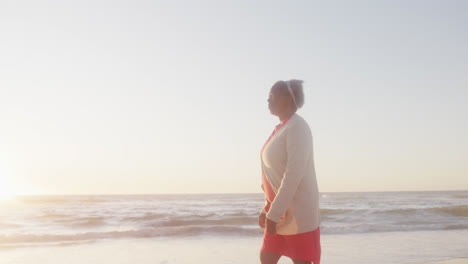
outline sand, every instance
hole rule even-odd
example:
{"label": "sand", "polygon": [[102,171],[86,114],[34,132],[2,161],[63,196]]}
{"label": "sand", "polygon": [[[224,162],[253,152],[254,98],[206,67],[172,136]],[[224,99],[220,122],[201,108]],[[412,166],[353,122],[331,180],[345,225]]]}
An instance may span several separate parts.
{"label": "sand", "polygon": [[[13,249],[0,247],[0,264],[34,264],[38,263],[59,264],[100,264],[104,263],[115,264],[129,264],[133,263],[150,264],[182,264],[205,263],[252,264],[259,263],[258,251],[261,245],[261,237],[225,237],[208,236],[187,238],[179,237],[172,238],[130,239],[115,239],[63,244],[58,246],[36,246],[20,247]],[[468,257],[468,230],[452,230],[448,231],[391,232],[344,235],[322,235],[322,264],[442,264],[455,264],[468,263],[468,259],[460,257]],[[287,264],[292,263],[290,259],[282,257],[278,264]]]}
{"label": "sand", "polygon": [[423,264],[468,264],[468,258],[458,258],[454,259],[445,260],[441,261],[429,262],[420,263]]}

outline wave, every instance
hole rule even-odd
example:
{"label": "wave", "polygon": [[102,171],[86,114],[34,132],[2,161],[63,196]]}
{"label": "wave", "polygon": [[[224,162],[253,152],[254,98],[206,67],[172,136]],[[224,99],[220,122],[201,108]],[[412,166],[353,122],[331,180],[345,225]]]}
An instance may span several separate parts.
{"label": "wave", "polygon": [[104,199],[90,198],[68,198],[60,199],[48,197],[25,197],[17,196],[19,197],[15,197],[15,201],[17,201],[21,203],[30,204],[61,204],[74,202],[78,203],[82,203],[86,204],[87,203],[92,204],[108,202],[109,201]]}
{"label": "wave", "polygon": [[337,209],[321,208],[320,210],[320,214],[323,215],[334,215],[356,211],[357,210],[349,209]]}
{"label": "wave", "polygon": [[63,199],[59,199],[41,198],[31,198],[17,197],[19,198],[15,198],[15,200],[22,203],[31,204],[45,204],[43,203],[50,204],[48,203],[57,204],[61,204],[66,203],[70,200]]}
{"label": "wave", "polygon": [[90,216],[80,217],[69,214],[64,214],[51,213],[47,214],[41,215],[34,217],[34,218],[39,220],[39,223],[49,223],[47,224],[54,223],[59,223],[63,225],[69,225],[72,227],[86,227],[101,226],[106,224],[106,220],[111,219],[111,217],[101,216]]}
{"label": "wave", "polygon": [[[48,244],[59,245],[69,243],[86,243],[103,239],[213,235],[218,236],[261,236],[264,231],[258,225],[258,214],[263,203],[263,194],[247,199],[241,195],[214,196],[210,195],[186,196],[94,196],[28,196],[20,198],[20,209],[0,215],[0,248],[30,244],[34,246]],[[385,199],[375,199],[376,194],[323,194],[320,211],[321,221],[321,234],[341,234],[400,231],[405,232],[423,230],[449,230],[468,229],[468,204],[462,199],[468,197],[467,193],[447,193],[443,196],[439,193],[399,193],[395,194],[385,193]]]}
{"label": "wave", "polygon": [[20,227],[20,225],[11,223],[0,222],[0,228],[13,228]]}
{"label": "wave", "polygon": [[337,196],[332,198],[335,200],[364,200],[369,199],[369,197],[361,196]]}
{"label": "wave", "polygon": [[99,203],[108,202],[108,200],[100,199],[90,198],[86,198],[88,199],[81,199],[76,202],[83,203]]}
{"label": "wave", "polygon": [[439,213],[446,214],[454,216],[468,217],[468,205],[460,205],[456,206],[439,207],[425,208],[409,208],[395,209],[380,211],[381,213],[396,214],[419,214],[424,212],[435,213]]}
{"label": "wave", "polygon": [[127,216],[121,219],[124,221],[140,222],[141,221],[148,221],[162,218],[167,217],[167,214],[161,213],[147,213],[141,216]]}
{"label": "wave", "polygon": [[89,227],[105,225],[106,224],[105,217],[83,217],[85,218],[80,218],[74,221],[71,225],[77,227]]}
{"label": "wave", "polygon": [[120,231],[100,232],[92,232],[69,234],[22,234],[0,235],[0,245],[30,243],[40,243],[80,241],[89,240],[109,239],[132,238],[170,237],[177,236],[196,236],[204,234],[215,234],[235,235],[246,236],[259,235],[263,234],[263,229],[259,228],[252,228],[230,225],[225,225],[223,226],[185,226],[169,228],[150,228],[135,230]]}
{"label": "wave", "polygon": [[56,218],[62,218],[73,217],[73,215],[67,214],[50,213],[48,213],[46,214],[41,215],[35,217],[41,219]]}
{"label": "wave", "polygon": [[182,219],[178,218],[160,222],[152,223],[151,226],[172,227],[179,226],[202,225],[255,225],[258,221],[258,217],[228,217],[230,218],[210,219],[203,218],[197,219]]}
{"label": "wave", "polygon": [[[121,231],[95,232],[89,232],[65,234],[40,234],[20,233],[5,235],[0,234],[0,248],[11,247],[16,247],[41,244],[59,244],[81,242],[93,242],[98,240],[109,239],[149,238],[162,237],[189,237],[205,235],[225,236],[229,237],[236,236],[259,237],[263,234],[264,230],[256,226],[222,225],[193,225],[189,226],[165,227],[155,227]],[[455,230],[468,229],[468,224],[462,223],[445,225],[441,224],[436,226],[432,225],[424,225],[417,227],[405,225],[382,225],[366,223],[351,223],[347,224],[329,226],[320,224],[321,234],[340,234],[402,231],[400,232],[434,230]]]}
{"label": "wave", "polygon": [[72,241],[58,242],[38,243],[18,243],[4,244],[0,244],[0,250],[3,249],[14,249],[22,247],[30,247],[51,246],[67,246],[84,244],[88,244],[96,241],[98,240],[83,240],[79,241]]}
{"label": "wave", "polygon": [[468,217],[468,205],[461,205],[457,206],[441,207],[430,208],[429,210],[435,212],[439,212],[449,214],[455,216]]}
{"label": "wave", "polygon": [[[37,216],[37,220],[53,221],[50,223],[59,223],[69,225],[73,227],[94,227],[106,225],[108,221],[148,227],[171,227],[201,225],[255,225],[258,220],[258,212],[234,212],[227,213],[217,212],[189,212],[181,214],[177,213],[162,213],[148,212],[144,214],[136,215],[125,215],[119,216],[106,214],[94,216],[77,216],[53,212]],[[434,215],[443,215],[455,217],[468,217],[468,205],[460,205],[458,206],[435,207],[425,208],[403,208],[382,210],[368,209],[354,209],[320,208],[320,215],[324,221],[327,221],[343,217],[350,217],[353,219],[360,219],[363,214],[369,217],[377,217],[376,219],[386,215],[391,218],[396,217],[395,222],[402,216],[406,218],[423,214]]]}
{"label": "wave", "polygon": [[335,225],[329,226],[321,224],[320,229],[321,234],[342,234],[365,233],[370,233],[401,232],[424,231],[433,231],[456,230],[464,230],[468,229],[468,224],[460,223],[462,224],[443,224],[429,223],[417,225],[412,225],[398,224],[386,225],[367,223],[357,223],[355,224],[344,224],[339,226]]}
{"label": "wave", "polygon": [[468,229],[468,224],[451,224],[453,225],[448,225],[443,228],[445,230],[453,230]]}

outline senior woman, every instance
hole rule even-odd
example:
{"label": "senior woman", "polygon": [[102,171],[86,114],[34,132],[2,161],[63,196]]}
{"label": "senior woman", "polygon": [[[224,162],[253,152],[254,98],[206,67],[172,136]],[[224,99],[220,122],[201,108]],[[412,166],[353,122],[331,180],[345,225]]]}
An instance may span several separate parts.
{"label": "senior woman", "polygon": [[319,194],[315,171],[311,130],[305,120],[295,112],[304,105],[303,89],[301,80],[290,80],[288,81],[277,81],[271,88],[268,99],[268,106],[271,114],[277,116],[280,121],[264,145],[261,151],[262,179],[262,188],[265,194],[265,204],[259,215],[259,224],[264,230],[263,243],[260,252],[260,259],[262,264],[276,264],[282,255],[292,259],[294,264],[304,264],[308,263],[319,264],[321,255]]}

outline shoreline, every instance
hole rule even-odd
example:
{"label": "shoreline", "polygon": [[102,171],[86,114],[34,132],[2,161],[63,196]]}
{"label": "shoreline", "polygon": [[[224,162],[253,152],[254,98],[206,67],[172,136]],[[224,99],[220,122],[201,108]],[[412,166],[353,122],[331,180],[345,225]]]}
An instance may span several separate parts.
{"label": "shoreline", "polygon": [[[84,263],[93,264],[108,263],[177,264],[210,263],[217,259],[234,264],[250,264],[259,263],[259,252],[262,241],[262,237],[235,237],[203,236],[201,237],[186,237],[135,239],[104,239],[96,241],[89,241],[85,243],[16,248],[0,250],[0,259],[6,263],[16,263],[29,264],[40,263],[60,264],[66,262],[70,264],[80,264]],[[357,264],[468,264],[468,253],[465,246],[468,230],[453,230],[440,232],[428,231],[375,233],[344,235],[321,235],[322,254],[321,259],[322,263],[333,264],[340,264],[344,263]],[[277,264],[288,264],[292,261],[286,257],[282,257]]]}

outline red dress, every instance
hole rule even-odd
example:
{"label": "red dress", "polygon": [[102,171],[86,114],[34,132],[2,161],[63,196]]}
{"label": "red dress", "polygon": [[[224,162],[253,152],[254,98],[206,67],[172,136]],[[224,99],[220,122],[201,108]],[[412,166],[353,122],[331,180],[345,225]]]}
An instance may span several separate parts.
{"label": "red dress", "polygon": [[[265,227],[264,232],[263,243],[260,251],[271,252],[280,255],[286,256],[294,260],[298,259],[301,260],[310,261],[314,264],[320,264],[321,253],[320,234],[320,228],[318,227],[313,231],[290,235],[282,235],[278,234],[272,235],[267,232]],[[268,212],[271,204],[273,201],[276,195],[266,177],[264,170],[262,169],[262,181],[267,202],[265,209],[266,212]],[[276,126],[275,129],[264,145],[261,151],[262,156],[265,147],[273,136],[289,119],[288,119]]]}

